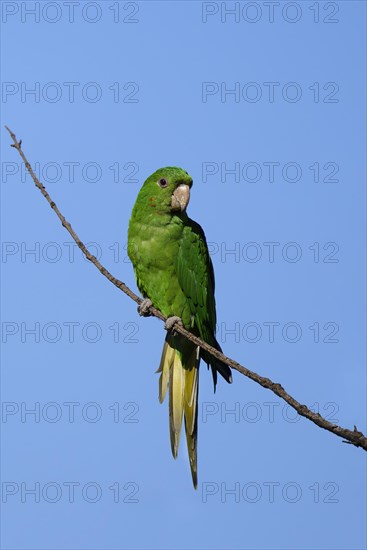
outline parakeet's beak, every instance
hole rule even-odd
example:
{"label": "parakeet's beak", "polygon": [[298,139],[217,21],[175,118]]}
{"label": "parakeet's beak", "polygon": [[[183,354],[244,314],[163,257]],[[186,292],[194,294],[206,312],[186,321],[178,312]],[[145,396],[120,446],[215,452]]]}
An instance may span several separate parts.
{"label": "parakeet's beak", "polygon": [[180,184],[173,193],[171,201],[171,207],[172,211],[179,211],[183,212],[186,208],[189,202],[190,198],[190,189],[188,185],[184,184]]}

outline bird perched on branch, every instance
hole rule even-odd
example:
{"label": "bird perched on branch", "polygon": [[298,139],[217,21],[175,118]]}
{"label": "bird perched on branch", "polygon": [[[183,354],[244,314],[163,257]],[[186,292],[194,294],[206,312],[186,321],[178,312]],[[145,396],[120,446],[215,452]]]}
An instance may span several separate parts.
{"label": "bird perched on branch", "polygon": [[230,367],[173,330],[175,323],[179,323],[216,349],[222,351],[215,337],[216,321],[216,311],[214,293],[214,273],[204,233],[200,225],[190,219],[186,213],[193,181],[186,171],[177,167],[166,167],[158,170],[147,179],[140,190],[133,209],[128,232],[128,254],[133,264],[138,287],[145,299],[138,309],[141,315],[149,314],[150,304],[160,310],[167,319],[166,326],[168,330],[164,344],[159,369],[159,399],[162,403],[168,390],[169,396],[169,420],[172,455],[177,458],[182,423],[184,419],[193,485],[197,488],[198,378],[200,357],[211,367],[215,390],[218,372],[230,383],[232,379]]}

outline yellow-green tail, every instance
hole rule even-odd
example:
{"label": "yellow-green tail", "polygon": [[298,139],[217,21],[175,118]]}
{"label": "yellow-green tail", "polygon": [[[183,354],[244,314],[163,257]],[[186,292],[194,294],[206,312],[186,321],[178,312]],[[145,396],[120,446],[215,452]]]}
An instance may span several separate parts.
{"label": "yellow-green tail", "polygon": [[159,399],[162,404],[168,390],[169,392],[169,414],[171,447],[174,458],[177,457],[183,418],[184,418],[187,444],[191,470],[194,487],[197,488],[197,435],[198,413],[198,386],[199,348],[195,346],[185,361],[185,366],[182,362],[181,353],[171,346],[167,339],[164,344],[160,365],[157,372],[160,372],[159,387]]}

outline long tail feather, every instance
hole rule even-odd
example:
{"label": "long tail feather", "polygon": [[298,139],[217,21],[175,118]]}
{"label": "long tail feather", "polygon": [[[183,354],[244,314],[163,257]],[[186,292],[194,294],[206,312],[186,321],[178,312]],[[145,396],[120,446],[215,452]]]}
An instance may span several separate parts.
{"label": "long tail feather", "polygon": [[181,361],[177,351],[174,356],[173,364],[170,370],[169,387],[169,407],[170,429],[170,436],[172,453],[175,459],[177,456],[184,410],[184,394],[185,378]]}
{"label": "long tail feather", "polygon": [[180,352],[170,345],[169,341],[166,340],[163,348],[160,366],[157,372],[160,372],[159,387],[159,399],[162,403],[169,388],[169,403],[170,437],[172,453],[175,459],[177,456],[183,417],[185,420],[185,426],[187,445],[193,482],[195,489],[197,486],[197,446],[198,386],[199,348],[195,347],[186,359],[185,366],[183,366],[182,360]]}
{"label": "long tail feather", "polygon": [[199,347],[193,350],[193,358],[189,361],[193,365],[191,369],[185,369],[184,409],[186,437],[191,470],[194,487],[197,488],[197,443],[198,421],[198,389],[199,377],[198,373],[199,355]]}
{"label": "long tail feather", "polygon": [[163,403],[168,389],[169,382],[170,370],[173,364],[175,352],[174,348],[169,345],[167,341],[165,341],[163,349],[161,358],[160,365],[157,371],[161,373],[159,381],[159,399],[160,403]]}

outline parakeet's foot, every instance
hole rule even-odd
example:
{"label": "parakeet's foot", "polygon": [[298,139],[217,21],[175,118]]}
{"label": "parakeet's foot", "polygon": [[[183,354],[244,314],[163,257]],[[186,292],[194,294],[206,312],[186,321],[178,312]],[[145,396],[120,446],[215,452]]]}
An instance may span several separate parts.
{"label": "parakeet's foot", "polygon": [[149,309],[152,305],[152,301],[149,299],[144,299],[137,309],[140,316],[147,316],[151,315],[149,311]]}
{"label": "parakeet's foot", "polygon": [[172,317],[168,317],[165,323],[165,329],[167,330],[171,330],[174,326],[176,324],[183,326],[183,324],[181,318],[177,316],[170,316]]}

